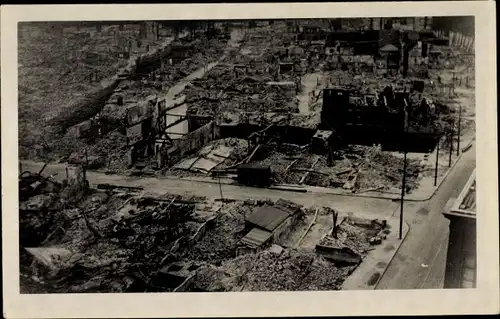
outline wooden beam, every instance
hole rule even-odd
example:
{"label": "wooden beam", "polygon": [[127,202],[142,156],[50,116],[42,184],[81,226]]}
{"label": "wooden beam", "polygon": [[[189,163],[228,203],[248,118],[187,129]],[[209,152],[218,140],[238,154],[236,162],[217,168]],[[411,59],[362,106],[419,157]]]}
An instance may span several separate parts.
{"label": "wooden beam", "polygon": [[296,169],[292,169],[292,171],[304,172],[309,173],[315,173],[327,176],[329,176],[329,174],[318,171],[316,171],[312,169],[304,169],[298,168]]}
{"label": "wooden beam", "polygon": [[[303,184],[309,174],[309,172],[306,172],[299,182],[299,184]],[[310,170],[312,170],[319,160],[320,159],[319,156],[311,166]]]}
{"label": "wooden beam", "polygon": [[286,172],[299,160],[297,159],[293,160],[285,169],[284,172]]}
{"label": "wooden beam", "polygon": [[305,237],[308,233],[310,230],[316,223],[317,218],[319,209],[317,207],[315,213],[315,214],[313,219],[309,225],[308,227],[303,234],[299,239],[295,246],[295,248],[298,248],[300,244]]}

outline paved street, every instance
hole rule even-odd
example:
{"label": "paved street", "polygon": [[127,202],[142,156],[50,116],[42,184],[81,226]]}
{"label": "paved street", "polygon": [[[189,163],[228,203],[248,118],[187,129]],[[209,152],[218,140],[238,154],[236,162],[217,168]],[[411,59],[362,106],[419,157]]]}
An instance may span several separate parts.
{"label": "paved street", "polygon": [[[448,220],[441,214],[449,198],[456,198],[459,194],[475,167],[475,145],[463,155],[462,158],[454,167],[431,200],[425,202],[405,204],[404,219],[411,226],[408,234],[378,285],[376,289],[405,289],[428,288],[442,288],[447,248],[448,232]],[[399,207],[393,214],[399,214]]]}
{"label": "paved street", "polygon": [[[361,212],[371,214],[376,218],[382,218],[391,216],[393,211],[398,207],[398,203],[393,202],[385,199],[353,197],[318,193],[302,193],[263,188],[249,187],[233,185],[222,185],[222,193],[224,198],[236,199],[240,200],[249,199],[262,199],[269,198],[275,200],[281,198],[294,201],[300,204],[308,206],[317,205],[328,206],[333,207],[344,212]],[[117,185],[135,187],[143,187],[145,192],[160,195],[168,193],[175,194],[189,194],[199,196],[205,196],[209,198],[220,198],[220,188],[218,184],[212,183],[172,179],[160,179],[152,177],[129,177],[121,175],[108,175],[103,173],[93,172],[87,172],[87,177],[91,185],[96,185],[102,183],[107,183]],[[61,180],[65,177],[66,164],[49,164],[42,174],[46,175],[57,174],[55,178]],[[24,171],[28,170],[34,172],[38,172],[44,164],[25,161],[22,168]]]}

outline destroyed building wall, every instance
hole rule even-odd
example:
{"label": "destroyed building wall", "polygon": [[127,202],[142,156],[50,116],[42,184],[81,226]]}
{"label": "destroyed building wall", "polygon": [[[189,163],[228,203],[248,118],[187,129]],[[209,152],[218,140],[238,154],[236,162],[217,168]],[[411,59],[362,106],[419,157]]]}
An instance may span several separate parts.
{"label": "destroyed building wall", "polygon": [[211,141],[220,137],[220,131],[217,125],[212,121],[211,121],[198,129],[185,135],[182,138],[175,140],[174,144],[167,152],[167,160],[169,165],[170,165],[178,161],[187,153],[192,152],[199,149]]}

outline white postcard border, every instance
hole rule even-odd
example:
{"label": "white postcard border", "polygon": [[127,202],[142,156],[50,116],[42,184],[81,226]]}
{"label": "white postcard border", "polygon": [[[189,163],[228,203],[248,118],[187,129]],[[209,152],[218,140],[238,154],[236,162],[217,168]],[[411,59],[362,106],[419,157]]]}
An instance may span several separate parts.
{"label": "white postcard border", "polygon": [[[425,1],[408,3],[312,3],[180,5],[136,5],[2,6],[1,11],[1,23],[2,181],[2,190],[4,315],[8,318],[142,317],[272,316],[376,315],[433,314],[467,314],[494,313],[499,311],[498,212],[496,94],[495,3],[483,1],[429,2]],[[213,19],[359,17],[418,16],[440,16],[444,15],[474,15],[476,31],[476,100],[477,192],[478,262],[477,289],[457,290],[351,291],[326,292],[226,293],[182,293],[27,295],[19,295],[18,208],[18,194],[17,169],[18,165],[17,128],[17,21],[75,20],[140,20],[163,19]]]}

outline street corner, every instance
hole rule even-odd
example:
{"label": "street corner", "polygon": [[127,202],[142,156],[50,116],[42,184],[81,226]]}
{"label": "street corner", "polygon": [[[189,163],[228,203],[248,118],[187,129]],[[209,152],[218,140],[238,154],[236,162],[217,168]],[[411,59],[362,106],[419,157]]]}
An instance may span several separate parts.
{"label": "street corner", "polygon": [[372,290],[376,289],[378,283],[384,275],[387,269],[409,231],[410,227],[403,220],[400,239],[399,227],[400,227],[398,218],[392,218],[387,221],[386,228],[380,232],[381,241],[377,246],[376,244],[357,268],[346,280],[343,285],[343,290]]}

